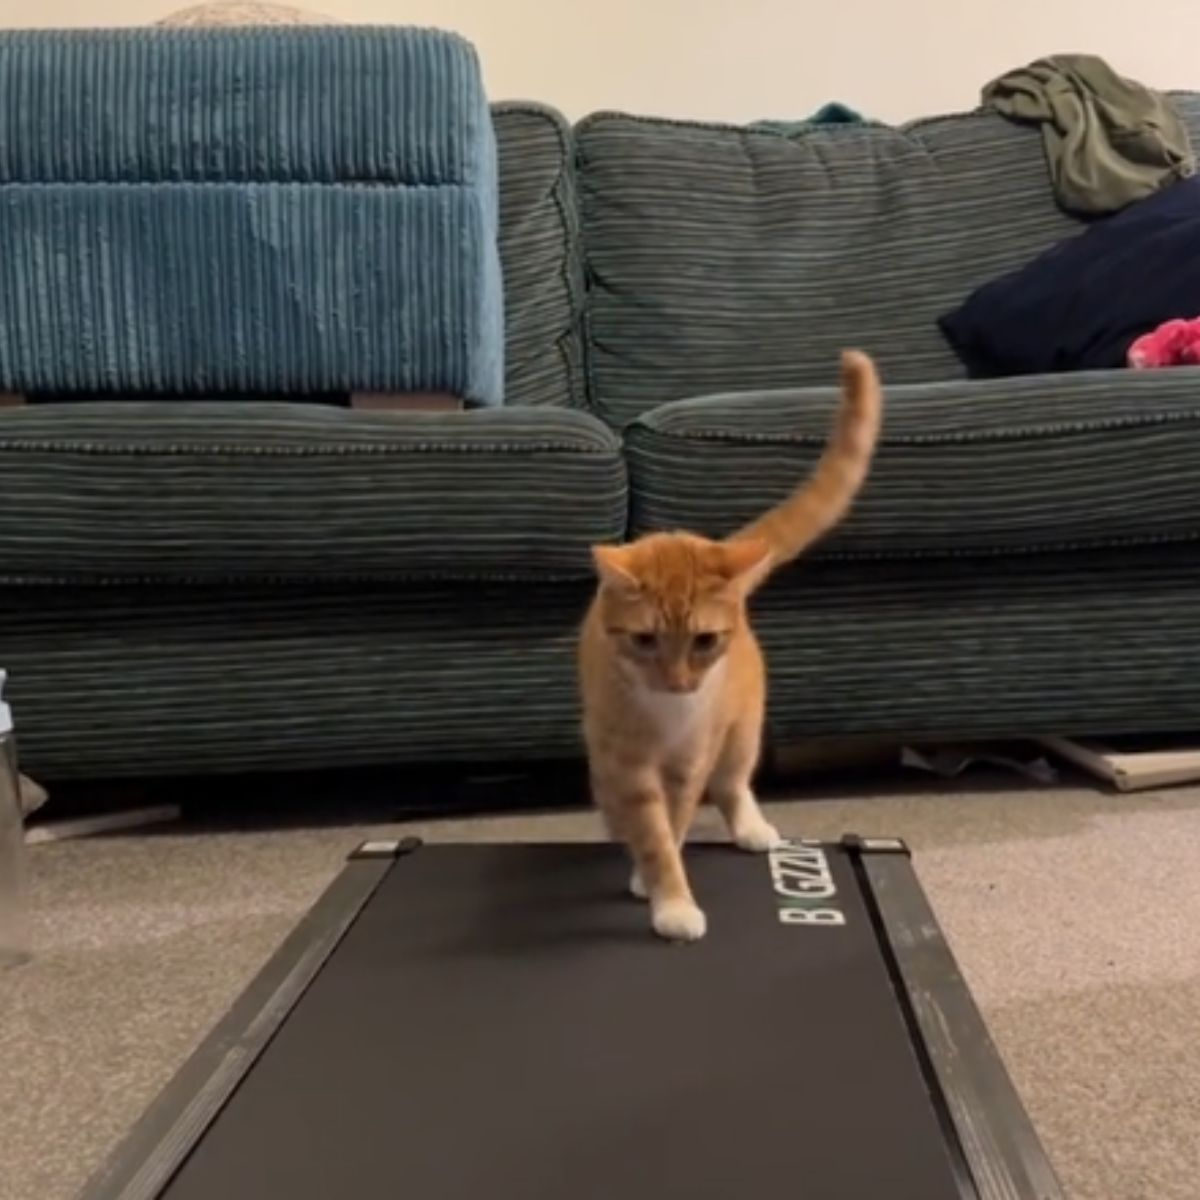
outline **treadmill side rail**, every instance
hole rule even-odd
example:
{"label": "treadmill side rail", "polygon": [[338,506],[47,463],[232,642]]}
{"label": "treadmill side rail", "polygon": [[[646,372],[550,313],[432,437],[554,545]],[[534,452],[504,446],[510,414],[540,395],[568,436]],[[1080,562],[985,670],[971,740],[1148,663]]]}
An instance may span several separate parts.
{"label": "treadmill side rail", "polygon": [[382,842],[360,848],[222,1018],[165,1087],[131,1131],[89,1180],[77,1200],[157,1200],[252,1067],[399,857],[414,847],[396,842],[387,853]]}
{"label": "treadmill side rail", "polygon": [[980,1200],[1065,1200],[1065,1195],[906,854],[871,852],[868,848],[859,859],[868,890],[897,969],[926,1052],[946,1104]]}

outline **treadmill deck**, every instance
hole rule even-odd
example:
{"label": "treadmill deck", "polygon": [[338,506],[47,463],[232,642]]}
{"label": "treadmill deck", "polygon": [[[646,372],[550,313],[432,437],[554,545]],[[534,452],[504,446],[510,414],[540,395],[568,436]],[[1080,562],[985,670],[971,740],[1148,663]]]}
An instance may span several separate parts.
{"label": "treadmill deck", "polygon": [[[343,873],[358,880],[357,896],[315,961],[280,977],[287,992],[264,990],[258,1028],[226,1031],[219,1101],[190,1105],[191,1144],[182,1150],[165,1104],[86,1195],[185,1200],[287,1198],[575,1200],[725,1200],[786,1194],[824,1200],[961,1200],[965,1197],[1058,1197],[1057,1190],[981,1191],[917,1018],[863,864],[867,857],[848,845],[797,845],[756,857],[722,846],[688,846],[686,855],[697,898],[709,915],[708,937],[677,947],[652,936],[643,906],[625,894],[627,862],[616,847],[592,844],[367,846]],[[905,854],[884,857],[915,880]],[[230,1051],[239,1056],[236,1078],[229,1076]]]}

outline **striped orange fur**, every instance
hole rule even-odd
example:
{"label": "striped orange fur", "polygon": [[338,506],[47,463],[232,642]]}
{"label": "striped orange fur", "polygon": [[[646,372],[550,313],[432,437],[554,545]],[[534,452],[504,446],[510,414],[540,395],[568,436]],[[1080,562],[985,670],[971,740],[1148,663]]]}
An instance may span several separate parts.
{"label": "striped orange fur", "polygon": [[698,806],[706,797],[720,810],[736,844],[749,851],[768,851],[781,840],[760,809],[751,784],[759,759],[766,693],[766,664],[746,613],[749,597],[774,570],[796,558],[845,518],[867,479],[881,427],[883,400],[877,369],[866,354],[847,350],[842,357],[842,396],[831,437],[813,473],[786,500],[728,538],[718,541],[683,532],[650,534],[626,545],[594,547],[598,586],[581,629],[578,660],[585,737],[593,796],[613,836],[627,846],[633,862],[632,891],[649,900],[653,929],[666,939],[692,941],[704,935],[707,922],[691,891],[681,848]]}

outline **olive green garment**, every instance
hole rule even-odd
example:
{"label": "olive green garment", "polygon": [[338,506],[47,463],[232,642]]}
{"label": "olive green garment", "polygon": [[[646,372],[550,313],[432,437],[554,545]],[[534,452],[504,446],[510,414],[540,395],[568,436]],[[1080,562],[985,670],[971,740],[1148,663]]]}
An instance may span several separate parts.
{"label": "olive green garment", "polygon": [[1186,128],[1167,96],[1118,75],[1103,59],[1092,55],[1072,54],[1043,58],[992,81],[982,91],[983,104],[1011,119],[1040,124],[1054,191],[1059,204],[1069,212],[1088,214],[1114,212],[1194,172],[1195,160]]}

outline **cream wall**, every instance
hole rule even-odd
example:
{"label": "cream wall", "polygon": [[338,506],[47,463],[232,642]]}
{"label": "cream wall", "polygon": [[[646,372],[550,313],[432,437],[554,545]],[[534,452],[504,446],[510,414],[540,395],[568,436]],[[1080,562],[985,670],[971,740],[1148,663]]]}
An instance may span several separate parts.
{"label": "cream wall", "polygon": [[[722,120],[801,117],[826,100],[839,99],[887,121],[974,105],[980,86],[994,75],[1042,54],[1080,49],[1103,55],[1121,71],[1157,87],[1200,87],[1200,0],[1163,0],[1137,6],[1112,0],[584,0],[304,0],[304,5],[349,20],[432,24],[459,30],[480,47],[492,98],[534,98],[553,104],[573,118],[598,108]],[[189,0],[0,0],[0,26],[123,24],[149,22]]]}

